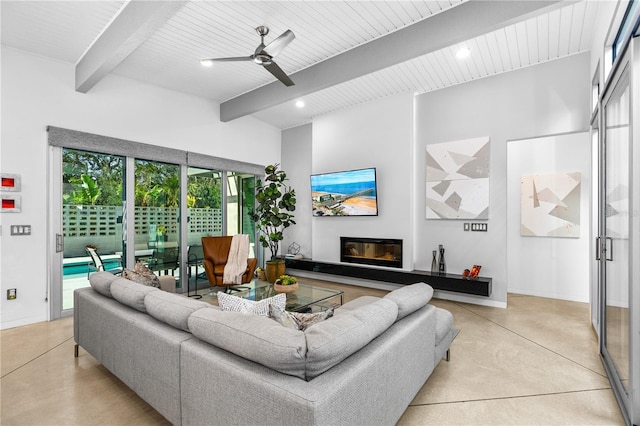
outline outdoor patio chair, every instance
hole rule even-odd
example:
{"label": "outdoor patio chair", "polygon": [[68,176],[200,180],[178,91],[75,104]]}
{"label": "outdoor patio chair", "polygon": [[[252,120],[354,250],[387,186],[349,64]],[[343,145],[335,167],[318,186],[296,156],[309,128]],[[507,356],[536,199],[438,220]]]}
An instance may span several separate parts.
{"label": "outdoor patio chair", "polygon": [[176,269],[180,266],[178,261],[179,255],[178,250],[175,246],[170,248],[156,248],[154,251],[152,256],[149,260],[148,266],[152,271],[157,272],[164,271],[166,276],[170,271],[173,276]]}
{"label": "outdoor patio chair", "polygon": [[121,275],[123,271],[120,258],[119,258],[115,267],[113,262],[109,262],[105,263],[102,259],[98,253],[96,248],[92,246],[86,246],[85,249],[89,255],[92,261],[88,265],[87,278],[89,278],[90,272],[103,271],[109,272],[115,275]]}

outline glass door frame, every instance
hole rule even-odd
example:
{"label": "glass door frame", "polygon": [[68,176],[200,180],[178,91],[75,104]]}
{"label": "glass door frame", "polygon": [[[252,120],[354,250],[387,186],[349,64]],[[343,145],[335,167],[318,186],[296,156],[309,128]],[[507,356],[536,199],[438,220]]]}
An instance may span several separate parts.
{"label": "glass door frame", "polygon": [[[599,263],[598,273],[600,333],[599,346],[601,359],[624,418],[627,424],[640,424],[640,264],[636,260],[640,254],[640,131],[634,129],[640,129],[640,96],[638,96],[640,85],[640,39],[636,38],[631,41],[627,49],[619,55],[602,92],[600,104],[599,161],[600,170],[598,183],[599,191],[599,217],[598,242],[596,246]],[[629,346],[629,375],[627,388],[625,389],[613,360],[606,347],[607,337],[607,291],[606,272],[607,265],[606,238],[606,146],[607,142],[606,113],[608,102],[616,92],[617,85],[628,77],[630,98],[629,113],[630,117],[629,156],[629,207],[630,213],[629,224],[628,282],[629,328],[628,332]]]}
{"label": "glass door frame", "polygon": [[49,228],[53,231],[48,233],[49,237],[48,245],[50,254],[47,258],[49,271],[46,301],[49,301],[49,319],[53,320],[65,317],[72,316],[73,310],[63,310],[63,251],[62,200],[62,154],[63,148],[55,146],[49,146],[49,175],[53,177],[49,182]]}
{"label": "glass door frame", "polygon": [[[632,153],[631,158],[631,208],[633,212],[630,225],[631,245],[631,259],[638,259],[640,255],[640,36],[636,36],[629,42],[629,49],[631,66],[630,85],[630,115],[631,135],[630,144]],[[640,425],[640,262],[631,262],[630,279],[630,326],[629,331],[631,336],[630,343],[630,396],[631,408],[629,414],[631,422],[636,425]],[[636,32],[640,26],[640,18],[636,25]]]}

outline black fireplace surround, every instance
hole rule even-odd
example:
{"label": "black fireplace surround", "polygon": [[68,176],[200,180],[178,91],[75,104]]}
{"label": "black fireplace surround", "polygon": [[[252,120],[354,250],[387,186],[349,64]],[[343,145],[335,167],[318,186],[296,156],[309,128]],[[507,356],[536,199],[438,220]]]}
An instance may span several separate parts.
{"label": "black fireplace surround", "polygon": [[340,237],[340,261],[342,262],[363,264],[387,267],[402,268],[403,264],[402,255],[402,239],[396,239],[367,238],[353,237]]}

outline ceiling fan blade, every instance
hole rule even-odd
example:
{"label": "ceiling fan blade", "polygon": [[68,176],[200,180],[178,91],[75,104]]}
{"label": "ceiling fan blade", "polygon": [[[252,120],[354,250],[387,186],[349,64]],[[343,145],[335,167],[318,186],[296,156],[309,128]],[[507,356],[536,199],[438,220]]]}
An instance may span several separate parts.
{"label": "ceiling fan blade", "polygon": [[212,61],[218,62],[239,61],[251,61],[254,59],[250,56],[247,56],[243,57],[235,57],[219,58],[215,58],[201,59],[201,62],[209,61],[214,62]]}
{"label": "ceiling fan blade", "polygon": [[277,56],[289,43],[295,39],[295,34],[291,30],[287,30],[261,50],[272,57]]}
{"label": "ceiling fan blade", "polygon": [[284,84],[287,86],[291,86],[295,84],[284,72],[276,63],[272,61],[269,65],[263,65],[266,70],[268,71]]}

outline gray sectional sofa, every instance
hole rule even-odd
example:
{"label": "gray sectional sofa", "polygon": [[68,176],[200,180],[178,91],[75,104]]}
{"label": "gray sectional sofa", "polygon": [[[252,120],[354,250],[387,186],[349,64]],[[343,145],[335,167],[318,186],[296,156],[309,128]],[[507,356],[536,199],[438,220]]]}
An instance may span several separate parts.
{"label": "gray sectional sofa", "polygon": [[90,277],[91,287],[75,290],[74,329],[75,341],[173,424],[196,425],[376,425],[392,425],[398,420],[441,359],[446,356],[455,333],[452,314],[429,304],[433,291],[429,285],[418,283],[395,290],[382,298],[367,296],[356,299],[336,309],[333,317],[301,331],[286,328],[270,318],[225,311],[213,305],[149,287],[103,272],[96,272]]}

